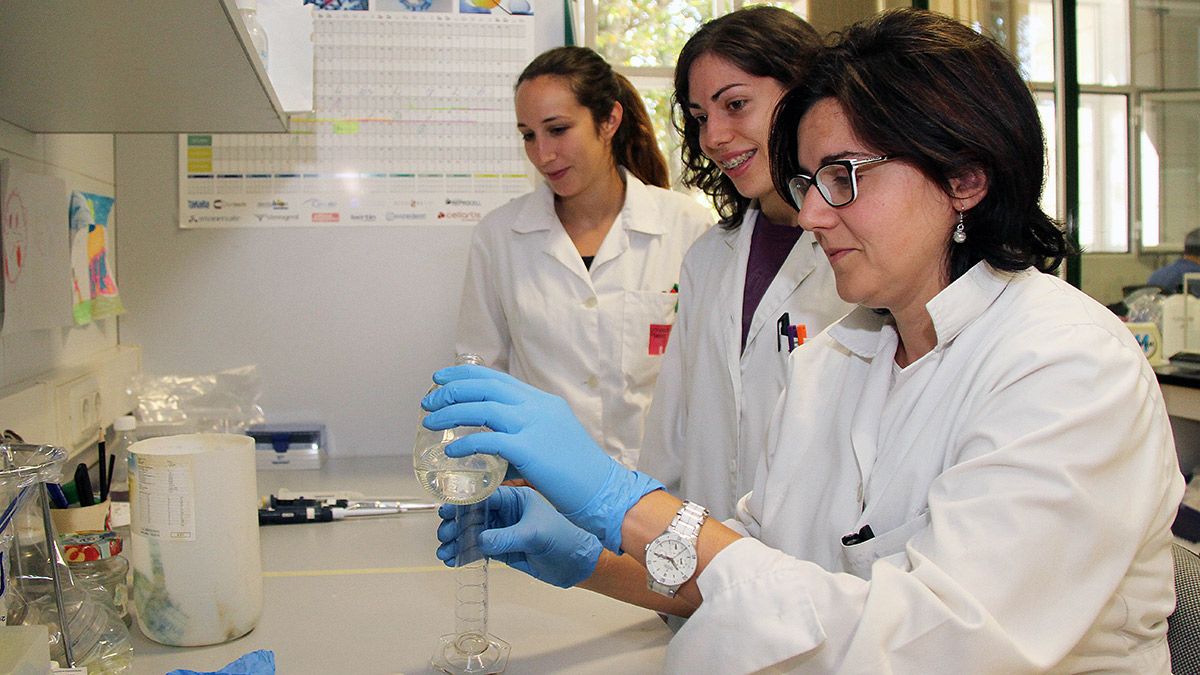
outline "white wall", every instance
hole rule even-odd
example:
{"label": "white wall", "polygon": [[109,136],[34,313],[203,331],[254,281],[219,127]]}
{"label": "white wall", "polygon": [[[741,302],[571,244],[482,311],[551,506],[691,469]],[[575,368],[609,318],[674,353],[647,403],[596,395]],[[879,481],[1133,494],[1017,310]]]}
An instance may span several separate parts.
{"label": "white wall", "polygon": [[[410,454],[422,395],[429,386],[431,371],[453,360],[453,334],[471,228],[463,226],[181,230],[178,226],[176,136],[126,135],[117,137],[115,157],[118,204],[122,210],[120,288],[129,313],[120,320],[120,342],[141,345],[143,372],[151,375],[212,372],[248,364],[257,364],[265,389],[261,402],[270,421],[321,421],[329,425],[334,454]],[[562,43],[563,20],[560,3],[548,1],[537,4],[537,50]]]}
{"label": "white wall", "polygon": [[[79,190],[108,195],[114,195],[113,160],[113,141],[111,135],[34,134],[0,120],[0,158],[10,160],[14,166],[26,172],[53,175],[64,179],[67,191]],[[97,354],[117,345],[116,322],[112,319],[105,319],[84,327],[32,331],[0,336],[0,390],[52,370],[77,366],[87,363]],[[117,202],[109,225],[114,232],[121,213],[121,205]],[[69,204],[64,201],[62,206],[64,218]],[[116,257],[115,246],[109,253]]]}
{"label": "white wall", "polygon": [[265,386],[262,403],[270,421],[323,421],[330,426],[337,453],[380,454],[410,448],[417,415],[417,402],[428,385],[430,371],[453,358],[453,330],[470,227],[367,227],[191,230],[177,228],[176,136],[140,135],[117,138],[118,200],[124,209],[120,287],[129,313],[120,322],[120,341],[142,345],[142,370],[147,374],[206,373],[249,364],[257,365]]}

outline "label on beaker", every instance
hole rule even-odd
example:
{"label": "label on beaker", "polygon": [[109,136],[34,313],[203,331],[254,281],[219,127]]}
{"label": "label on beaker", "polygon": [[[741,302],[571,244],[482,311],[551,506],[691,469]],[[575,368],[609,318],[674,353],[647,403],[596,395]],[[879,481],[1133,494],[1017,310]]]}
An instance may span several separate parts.
{"label": "label on beaker", "polygon": [[137,497],[131,508],[137,511],[138,534],[150,538],[171,541],[194,541],[196,537],[194,477],[191,455],[169,456],[138,454],[136,458],[136,473]]}

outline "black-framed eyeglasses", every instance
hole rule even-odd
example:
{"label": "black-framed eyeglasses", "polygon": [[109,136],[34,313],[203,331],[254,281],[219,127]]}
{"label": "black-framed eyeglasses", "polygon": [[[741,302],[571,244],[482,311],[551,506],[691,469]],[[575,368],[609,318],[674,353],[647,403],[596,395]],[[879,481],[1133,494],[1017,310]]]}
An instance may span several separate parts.
{"label": "black-framed eyeglasses", "polygon": [[799,174],[789,179],[787,185],[789,193],[794,205],[798,209],[802,208],[804,198],[810,187],[815,184],[823,199],[832,207],[841,207],[852,203],[857,197],[857,171],[861,168],[880,164],[896,159],[891,156],[881,156],[872,158],[836,160],[820,166],[813,175]]}

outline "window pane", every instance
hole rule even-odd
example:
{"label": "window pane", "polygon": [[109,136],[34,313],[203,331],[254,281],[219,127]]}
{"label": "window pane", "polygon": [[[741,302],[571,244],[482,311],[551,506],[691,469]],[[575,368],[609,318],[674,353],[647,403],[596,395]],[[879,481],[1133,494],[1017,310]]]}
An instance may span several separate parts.
{"label": "window pane", "polygon": [[980,32],[994,38],[1002,44],[1015,56],[1026,79],[1039,82],[1052,82],[1054,78],[1053,6],[1051,0],[930,0],[929,9],[953,16]]}
{"label": "window pane", "polygon": [[[930,9],[954,16],[981,32],[996,38],[1015,55],[1027,80],[1038,82],[1054,82],[1054,13],[1052,0],[931,0]],[[1129,83],[1129,39],[1128,0],[1076,0],[1078,82],[1087,85],[1122,86]]]}
{"label": "window pane", "polygon": [[1200,2],[1193,2],[1153,3],[1136,3],[1134,9],[1134,61],[1137,84],[1145,88],[1192,89],[1200,86]]}
{"label": "window pane", "polygon": [[[641,95],[655,129],[658,144],[667,159],[672,189],[687,193],[693,196],[697,202],[712,210],[712,201],[701,192],[684,188],[680,182],[682,167],[680,148],[682,140],[671,123],[671,95],[673,91],[673,82],[668,78],[632,77],[631,80]],[[717,219],[713,210],[713,221]]]}
{"label": "window pane", "polygon": [[1143,247],[1163,246],[1182,248],[1185,234],[1197,226],[1200,208],[1200,93],[1182,96],[1156,97],[1152,95],[1143,98],[1140,142],[1140,207]]}
{"label": "window pane", "polygon": [[714,17],[714,0],[627,0],[620,2],[597,2],[596,50],[615,66],[652,67],[673,67],[678,54],[689,37],[706,21]]}
{"label": "window pane", "polygon": [[[1082,94],[1080,98],[1079,121],[1079,211],[1078,215],[1079,243],[1086,253],[1106,253],[1125,252],[1129,251],[1128,128],[1127,98],[1123,95]],[[1055,112],[1053,93],[1037,92],[1037,103],[1047,142],[1047,172],[1041,207],[1048,214],[1057,218],[1058,199]]]}
{"label": "window pane", "polygon": [[1079,243],[1085,252],[1128,252],[1128,216],[1129,212],[1128,175],[1128,117],[1126,96],[1119,94],[1081,94],[1079,110]]}
{"label": "window pane", "polygon": [[682,170],[680,156],[681,139],[671,123],[671,94],[673,90],[673,82],[664,78],[651,78],[635,77],[630,79],[639,92],[646,106],[655,130],[659,147],[667,158],[673,187],[678,184],[678,178]]}
{"label": "window pane", "polygon": [[1015,50],[1024,75],[1028,80],[1038,82],[1055,82],[1054,51],[1054,29],[1052,1],[1046,0],[1036,0],[1028,3],[1028,12],[1018,19],[1018,44]]}
{"label": "window pane", "polygon": [[1129,28],[1127,0],[1076,0],[1078,77],[1079,84],[1118,86],[1129,84]]}
{"label": "window pane", "polygon": [[1056,109],[1053,92],[1035,92],[1036,99],[1039,115],[1046,139],[1045,184],[1042,196],[1041,207],[1044,212],[1054,218],[1058,218],[1057,152]]}

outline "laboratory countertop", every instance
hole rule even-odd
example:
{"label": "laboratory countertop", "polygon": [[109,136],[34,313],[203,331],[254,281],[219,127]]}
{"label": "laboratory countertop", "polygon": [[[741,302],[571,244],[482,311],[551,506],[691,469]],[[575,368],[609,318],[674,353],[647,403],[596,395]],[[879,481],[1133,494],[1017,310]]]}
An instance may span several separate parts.
{"label": "laboratory countertop", "polygon": [[1187,368],[1169,364],[1154,367],[1154,371],[1158,380],[1161,385],[1172,385],[1193,388],[1200,388],[1200,370],[1193,368]]}
{"label": "laboratory countertop", "polygon": [[1200,421],[1200,371],[1175,365],[1165,364],[1154,368],[1168,413],[1174,417]]}
{"label": "laboratory countertop", "polygon": [[[454,632],[456,577],[435,556],[437,515],[429,511],[398,515],[260,527],[265,606],[257,627],[246,636],[220,645],[190,648],[162,646],[145,638],[133,623],[134,675],[160,675],[177,667],[211,672],[244,654],[259,649],[273,649],[280,675],[407,674],[434,672],[428,663],[440,636]],[[508,673],[660,673],[670,632],[657,614],[579,589],[557,589],[495,562],[490,567],[489,632],[511,644]],[[412,472],[409,458],[330,458],[323,470],[259,470],[257,480],[260,497],[286,490],[346,490],[372,497],[403,496],[426,500]]]}

